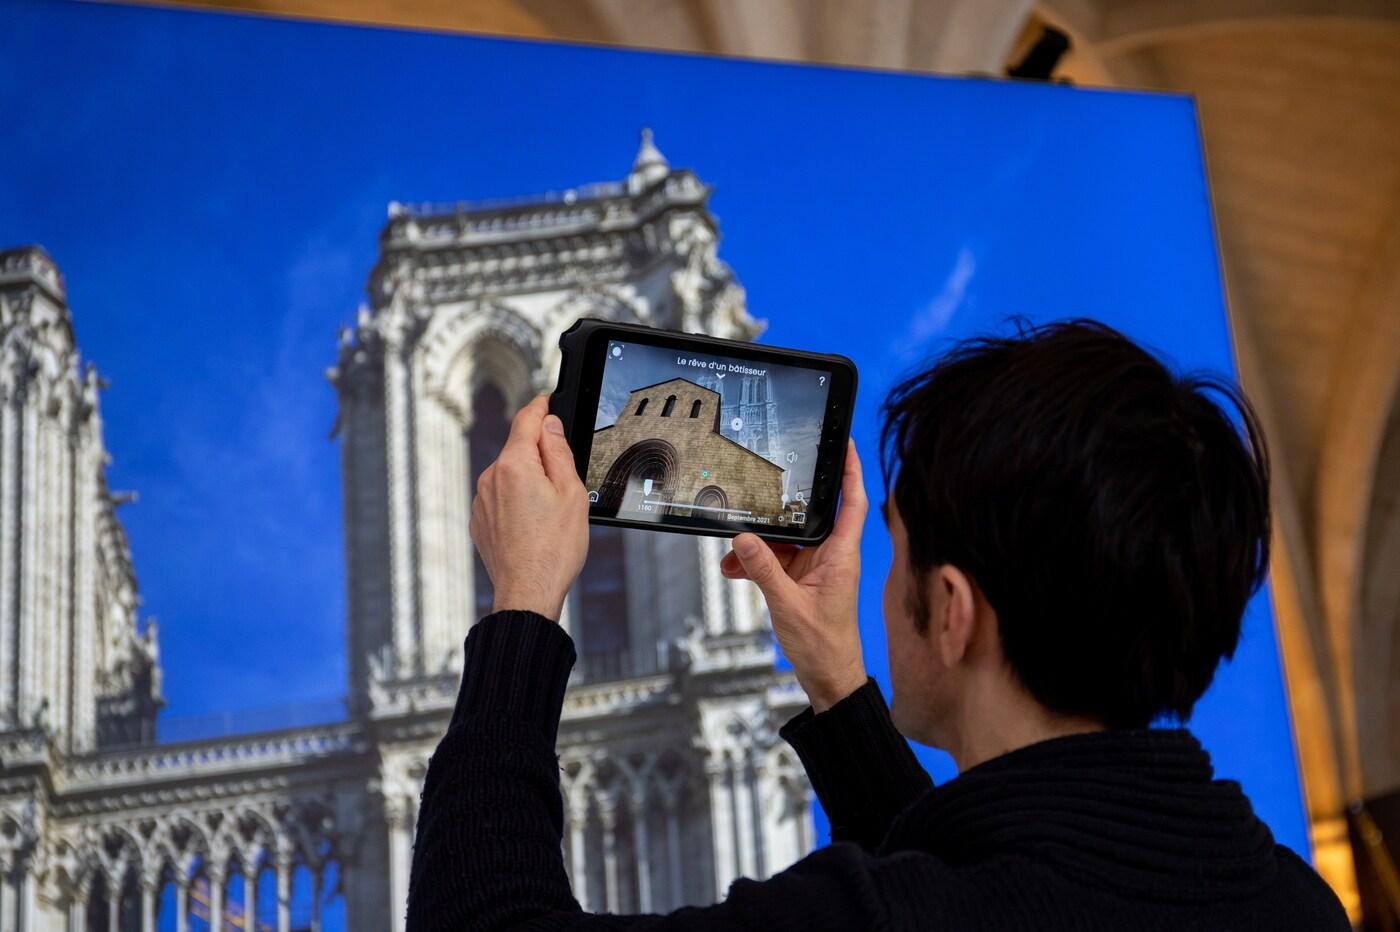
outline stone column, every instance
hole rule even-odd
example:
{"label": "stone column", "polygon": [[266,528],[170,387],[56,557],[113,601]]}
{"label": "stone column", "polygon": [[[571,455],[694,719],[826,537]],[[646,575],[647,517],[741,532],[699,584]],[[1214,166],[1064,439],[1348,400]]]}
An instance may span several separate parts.
{"label": "stone column", "polygon": [[[24,719],[22,724],[29,724],[38,709],[40,700],[38,627],[40,623],[35,604],[39,581],[39,569],[36,551],[39,532],[36,526],[22,533],[19,595],[18,694],[17,708]],[[26,396],[21,411],[23,478],[21,486],[23,522],[38,521],[40,516],[35,513],[39,502],[38,421],[38,403],[36,398]],[[22,927],[32,924],[32,920],[22,919]],[[25,391],[32,392],[37,388],[32,385]]]}
{"label": "stone column", "polygon": [[[109,877],[107,882],[106,891],[108,907],[107,915],[108,919],[108,932],[119,932],[119,927],[121,892],[121,885],[119,881]],[[219,932],[219,930],[211,930],[211,932]]]}
{"label": "stone column", "polygon": [[0,859],[0,930],[8,929],[13,925],[16,905],[11,879],[12,865],[4,859]]}
{"label": "stone column", "polygon": [[[74,556],[74,600],[72,617],[75,663],[72,706],[75,738],[79,739],[79,747],[90,751],[95,745],[96,719],[96,677],[94,673],[98,665],[97,611],[96,606],[97,567],[96,548],[91,546],[76,546]],[[96,521],[98,477],[101,461],[100,441],[85,430],[79,446],[74,479],[75,541],[92,542],[97,534]]]}
{"label": "stone column", "polygon": [[[34,523],[32,532],[36,538],[33,552],[40,571],[33,580],[35,590],[30,610],[42,629],[53,629],[55,607],[52,603],[52,588],[61,572],[53,552],[53,537],[59,523],[54,513],[53,493],[58,474],[53,458],[52,438],[48,416],[39,415],[34,438],[36,449],[36,483],[32,500]],[[38,640],[34,654],[36,707],[48,697],[47,722],[58,732],[60,745],[69,734],[64,721],[67,703],[58,678],[61,665],[59,654],[69,639],[62,637],[43,637]],[[45,378],[36,381],[39,407],[44,410],[51,395]]]}
{"label": "stone column", "polygon": [[[465,549],[463,555],[461,589],[465,603],[469,624],[474,624],[481,619],[477,616],[476,565],[476,550],[468,529],[465,538]],[[472,451],[470,439],[471,425],[475,417],[475,410],[470,410],[467,422],[461,426],[460,445],[462,462],[466,465],[459,481],[467,491],[463,506],[467,516],[467,527],[469,528],[470,514],[476,491],[475,484],[472,480]]]}
{"label": "stone column", "polygon": [[701,603],[705,633],[712,635],[724,634],[728,629],[728,615],[725,585],[726,581],[720,572],[719,565],[724,553],[724,542],[717,538],[703,536],[698,543],[699,572]]}
{"label": "stone column", "polygon": [[716,898],[721,901],[725,898],[730,885],[739,873],[738,854],[734,828],[734,806],[729,782],[730,772],[727,756],[724,752],[714,752],[714,756],[706,763],[706,771],[709,783],[710,807],[713,838],[713,856]]}
{"label": "stone column", "polygon": [[141,902],[141,932],[156,932],[156,897],[161,884],[159,872],[143,871],[139,878]]}
{"label": "stone column", "polygon": [[684,905],[684,893],[681,867],[682,851],[678,793],[668,787],[663,794],[663,804],[665,809],[670,900],[667,909],[674,910]]}
{"label": "stone column", "polygon": [[798,858],[804,857],[815,848],[814,828],[811,814],[814,801],[814,793],[809,782],[804,774],[798,777],[798,786],[797,791],[799,795],[800,814],[797,820],[797,830]]}
{"label": "stone column", "polygon": [[748,632],[756,630],[759,626],[757,601],[758,591],[754,583],[746,580],[730,581],[733,611],[733,621],[732,630],[739,632]]}
{"label": "stone column", "polygon": [[18,900],[19,898],[19,919],[17,925],[18,932],[40,932],[37,897],[37,879],[34,874],[34,866],[31,860],[20,865]]}
{"label": "stone column", "polygon": [[222,864],[214,863],[208,863],[205,870],[209,889],[209,908],[210,912],[209,927],[210,932],[223,932],[224,908],[226,870]]}
{"label": "stone column", "polygon": [[754,872],[751,876],[757,879],[765,879],[768,875],[768,860],[766,834],[766,821],[764,815],[764,788],[766,784],[765,770],[761,758],[756,759],[755,750],[751,748],[746,752],[743,779],[749,789],[750,799],[750,810],[749,815],[753,828],[753,850]]}
{"label": "stone column", "polygon": [[[59,536],[60,562],[64,569],[58,585],[58,601],[57,616],[68,630],[72,631],[74,623],[73,603],[74,597],[73,585],[76,567],[74,532],[77,522],[75,518],[74,478],[76,455],[72,446],[64,442],[60,437],[61,472],[58,477],[59,491]],[[64,663],[61,672],[61,683],[58,695],[68,697],[65,729],[69,752],[80,752],[88,749],[90,738],[74,707],[80,701],[76,679],[83,679],[88,671],[78,661],[80,649],[74,641],[75,632],[67,638],[58,639],[63,645]],[[65,417],[65,426],[69,419]]]}
{"label": "stone column", "polygon": [[242,871],[244,882],[243,902],[244,924],[245,932],[257,932],[256,923],[258,873],[255,867],[250,867],[245,860]]}
{"label": "stone column", "polygon": [[12,649],[18,638],[18,628],[21,622],[13,596],[19,584],[15,571],[17,563],[17,547],[21,541],[20,496],[22,471],[19,467],[19,405],[17,396],[0,399],[0,595],[0,670],[0,722],[18,723],[18,680],[17,659]]}
{"label": "stone column", "polygon": [[421,671],[421,635],[416,574],[415,505],[415,432],[413,402],[412,348],[408,331],[411,310],[396,299],[391,312],[400,320],[388,337],[384,356],[387,447],[392,633],[395,656],[395,675],[405,678]]}
{"label": "stone column", "polygon": [[652,912],[651,882],[645,784],[632,787],[629,797],[630,814],[632,819],[633,831],[634,854],[636,863],[636,879],[638,895],[637,910],[642,913]]}
{"label": "stone column", "polygon": [[588,898],[589,888],[587,873],[586,848],[586,832],[588,813],[586,798],[571,800],[569,809],[570,848],[573,890],[574,895],[584,912],[589,912]]}
{"label": "stone column", "polygon": [[176,932],[189,932],[189,895],[190,879],[183,869],[176,875]]}
{"label": "stone column", "polygon": [[385,799],[385,815],[389,836],[389,894],[391,913],[391,932],[404,932],[409,878],[411,866],[411,848],[412,842],[409,824],[409,806],[406,800],[399,798]]}
{"label": "stone column", "polygon": [[[87,909],[91,893],[90,878],[86,878],[73,888],[68,904],[68,915],[67,920],[69,932],[87,932]],[[0,927],[7,931],[12,928],[21,928],[22,916],[17,916],[14,926],[9,924],[8,917],[0,920]]]}
{"label": "stone column", "polygon": [[277,920],[277,932],[290,932],[290,913],[292,866],[292,859],[290,851],[278,851],[275,861],[276,882]]}
{"label": "stone column", "polygon": [[[415,430],[418,435],[416,507],[421,614],[424,633],[422,647],[427,673],[442,670],[449,659],[461,653],[463,627],[474,622],[474,596],[466,582],[473,576],[474,561],[467,545],[470,514],[467,497],[470,475],[462,422],[439,401],[429,396],[415,402]],[[422,392],[422,379],[415,383],[415,391]]]}
{"label": "stone column", "polygon": [[758,878],[756,859],[756,829],[753,816],[753,797],[747,751],[743,751],[733,763],[732,776],[734,797],[733,806],[738,842],[738,871],[743,877]]}
{"label": "stone column", "polygon": [[37,890],[37,883],[31,869],[27,865],[20,877],[19,901],[20,915],[17,929],[21,932],[39,932],[39,920],[36,894]]}
{"label": "stone column", "polygon": [[605,912],[617,912],[619,908],[619,898],[616,841],[616,799],[612,797],[601,797],[599,801],[600,805],[600,820],[602,825],[605,901],[603,905]]}

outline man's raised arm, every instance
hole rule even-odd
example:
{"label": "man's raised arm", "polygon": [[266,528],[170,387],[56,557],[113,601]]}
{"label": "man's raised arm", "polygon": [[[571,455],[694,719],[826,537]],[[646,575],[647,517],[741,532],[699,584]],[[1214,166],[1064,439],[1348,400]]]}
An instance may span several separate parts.
{"label": "man's raised arm", "polygon": [[861,532],[869,509],[859,459],[852,441],[848,447],[843,473],[840,509],[831,536],[816,548],[772,547],[753,534],[740,534],[720,566],[727,577],[753,579],[764,595],[777,639],[813,705],[783,726],[780,733],[797,751],[831,823],[833,841],[850,841],[874,851],[897,814],[933,786],[893,723],[888,708],[874,680],[865,674],[857,622]]}
{"label": "man's raised arm", "polygon": [[557,419],[546,418],[544,399],[536,399],[517,416],[501,458],[481,476],[473,506],[471,533],[495,586],[495,613],[480,621],[467,636],[462,686],[449,728],[429,765],[419,814],[409,891],[408,930],[603,929],[841,929],[869,927],[880,910],[869,853],[903,801],[918,795],[929,781],[894,728],[877,688],[865,678],[854,617],[860,530],[866,504],[853,448],[848,456],[842,510],[835,532],[820,547],[776,552],[752,535],[741,535],[722,569],[727,576],[754,578],[769,599],[778,636],[815,707],[788,722],[782,732],[798,751],[832,817],[837,837],[862,843],[824,848],[768,881],[737,880],[721,905],[683,909],[665,916],[595,916],[583,913],[570,891],[561,851],[563,813],[555,743],[565,687],[576,654],[571,639],[556,623],[566,591],[581,568],[587,547],[587,497]]}
{"label": "man's raised arm", "polygon": [[647,930],[653,932],[801,929],[806,932],[868,928],[880,910],[868,853],[853,845],[838,845],[816,852],[768,881],[736,880],[722,904],[682,909],[666,915],[596,915],[584,913],[571,892],[561,853],[563,812],[554,744],[564,689],[575,654],[571,639],[555,622],[532,612],[502,611],[483,619],[468,635],[463,683],[450,727],[430,762],[420,807],[409,888],[408,932],[504,932],[508,930]]}

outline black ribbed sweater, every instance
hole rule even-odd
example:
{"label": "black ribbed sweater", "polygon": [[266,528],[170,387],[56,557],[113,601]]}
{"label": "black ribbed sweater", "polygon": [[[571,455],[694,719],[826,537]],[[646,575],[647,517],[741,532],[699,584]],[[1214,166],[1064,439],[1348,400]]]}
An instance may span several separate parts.
{"label": "black ribbed sweater", "polygon": [[555,742],[565,685],[576,654],[569,636],[550,620],[527,612],[501,612],[483,619],[467,636],[462,688],[446,734],[429,764],[419,812],[409,891],[408,932],[479,930],[878,930],[1347,930],[1347,920],[1337,898],[1305,863],[1274,840],[1234,782],[1214,780],[1208,755],[1186,730],[1111,731],[1049,740],[993,758],[935,789],[894,727],[874,681],[818,716],[808,709],[786,724],[780,733],[796,749],[832,822],[833,843],[766,881],[736,880],[722,903],[660,915],[585,915],[571,893],[561,855],[562,809]]}

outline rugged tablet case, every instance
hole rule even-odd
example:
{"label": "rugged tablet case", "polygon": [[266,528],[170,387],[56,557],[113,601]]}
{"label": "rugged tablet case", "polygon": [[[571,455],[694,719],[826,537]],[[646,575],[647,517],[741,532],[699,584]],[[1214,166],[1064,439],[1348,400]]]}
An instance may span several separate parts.
{"label": "rugged tablet case", "polygon": [[[736,350],[754,349],[779,353],[794,360],[833,366],[849,370],[851,378],[851,403],[846,406],[839,423],[843,436],[849,436],[859,372],[850,359],[841,355],[810,352],[723,339],[707,335],[591,318],[580,318],[559,336],[561,358],[558,382],[549,399],[549,410],[563,421],[566,437],[572,437],[583,370],[585,351],[591,336],[600,328],[654,338],[660,335],[674,335],[696,345],[711,347],[718,354],[732,354]],[[590,523],[707,536],[731,537],[744,532],[754,533],[767,540],[814,545],[826,539],[834,525],[835,508],[817,536],[792,535],[753,528],[711,528],[658,525],[589,514]]]}

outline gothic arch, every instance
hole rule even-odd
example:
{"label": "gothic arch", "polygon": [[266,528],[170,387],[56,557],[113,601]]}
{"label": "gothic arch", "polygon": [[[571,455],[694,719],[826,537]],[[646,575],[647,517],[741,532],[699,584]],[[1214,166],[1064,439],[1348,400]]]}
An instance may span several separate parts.
{"label": "gothic arch", "polygon": [[289,844],[294,860],[318,871],[324,867],[326,862],[335,858],[335,846],[331,837],[324,827],[312,823],[318,818],[324,823],[331,819],[330,808],[315,801],[309,801],[298,806],[292,819],[283,833]]}
{"label": "gothic arch", "polygon": [[627,772],[611,754],[601,751],[593,756],[590,785],[591,795],[596,797],[618,792],[626,784]]}
{"label": "gothic arch", "polygon": [[[1382,457],[1396,418],[1393,413],[1400,402],[1400,220],[1392,223],[1373,266],[1377,271],[1357,299],[1348,328],[1351,335],[1334,366],[1338,376],[1329,399],[1328,431],[1320,448],[1316,523],[1318,580],[1325,625],[1330,638],[1340,686],[1339,704],[1344,731],[1342,737],[1348,795],[1353,800],[1374,794],[1380,788],[1368,786],[1363,748],[1373,742],[1383,746],[1382,717],[1377,706],[1388,691],[1385,678],[1390,659],[1387,643],[1392,635],[1381,619],[1366,620],[1363,586],[1371,559],[1367,544],[1383,531],[1372,528]],[[1388,774],[1392,784],[1400,774]]]}
{"label": "gothic arch", "polygon": [[208,860],[211,850],[208,834],[191,811],[181,808],[162,820],[153,839],[153,843],[164,850],[174,873],[189,878],[196,859]]}
{"label": "gothic arch", "polygon": [[177,853],[162,839],[150,845],[143,851],[143,871],[151,876],[160,877],[168,867],[173,874],[177,873],[179,868],[179,859]]}
{"label": "gothic arch", "polygon": [[594,769],[591,761],[585,758],[566,759],[561,759],[561,782],[566,801],[575,799],[582,800],[590,794],[594,785]]}
{"label": "gothic arch", "polygon": [[650,316],[639,302],[608,286],[589,286],[571,292],[545,314],[545,325],[547,329],[564,329],[573,321],[581,317],[594,317],[616,322],[651,323]]}
{"label": "gothic arch", "polygon": [[[60,835],[53,842],[49,849],[47,858],[49,874],[55,889],[69,895],[77,888],[83,868],[83,862],[68,836]],[[12,857],[16,853],[11,849],[3,852],[6,857],[0,859],[0,869],[10,869],[13,865]],[[6,821],[0,817],[0,824]]]}
{"label": "gothic arch", "polygon": [[1364,565],[1357,621],[1356,674],[1358,724],[1363,788],[1369,798],[1400,789],[1400,694],[1400,575],[1394,571],[1400,564],[1400,395],[1392,404],[1381,444],[1368,510]]}
{"label": "gothic arch", "polygon": [[[242,866],[243,848],[235,827],[226,821],[211,839],[210,850],[204,860],[206,870],[210,867],[216,867],[225,884],[233,874],[235,864]],[[210,877],[211,886],[214,880]]]}
{"label": "gothic arch", "polygon": [[107,875],[120,881],[130,869],[143,870],[145,865],[145,851],[135,835],[123,825],[109,825],[101,828],[92,840],[91,848],[97,861]]}
{"label": "gothic arch", "polygon": [[761,748],[768,744],[765,723],[755,720],[753,709],[736,709],[727,717],[724,728],[733,747],[748,747]]}
{"label": "gothic arch", "polygon": [[795,773],[799,771],[795,755],[787,745],[783,744],[773,745],[768,755],[767,765],[773,768],[775,772],[782,772],[791,771]]}
{"label": "gothic arch", "polygon": [[536,385],[541,349],[541,333],[519,313],[500,302],[462,304],[449,312],[434,317],[422,342],[423,383],[425,394],[441,403],[465,430],[470,424],[472,393],[482,381],[489,381],[499,387],[513,408],[526,402]]}
{"label": "gothic arch", "polygon": [[[591,317],[617,322],[650,324],[655,321],[643,304],[613,287],[597,285],[582,288],[571,292],[545,313],[543,327],[546,333],[561,333],[576,320],[583,317]],[[553,344],[542,361],[541,375],[547,382],[556,379],[561,360],[559,347]]]}
{"label": "gothic arch", "polygon": [[246,867],[257,868],[263,854],[275,854],[277,845],[277,831],[264,814],[253,808],[244,808],[237,811],[233,818],[237,843],[236,850]]}

